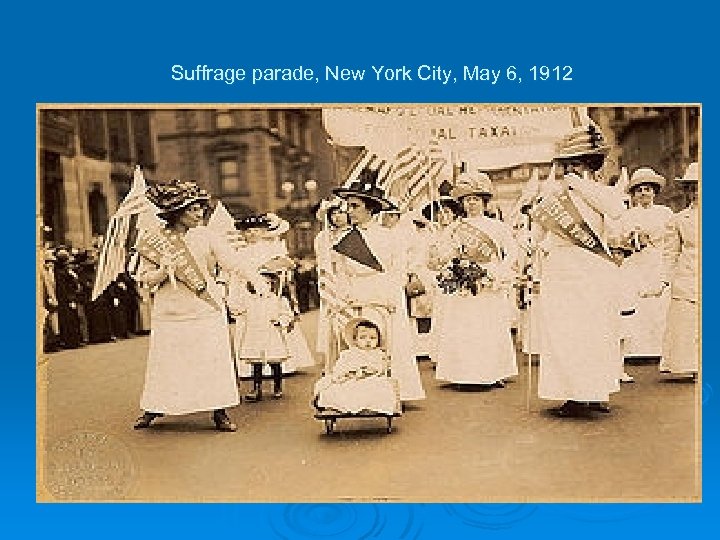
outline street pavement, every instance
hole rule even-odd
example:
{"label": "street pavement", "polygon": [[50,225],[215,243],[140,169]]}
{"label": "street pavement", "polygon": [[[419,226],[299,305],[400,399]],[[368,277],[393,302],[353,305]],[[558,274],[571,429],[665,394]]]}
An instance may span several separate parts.
{"label": "street pavement", "polygon": [[[40,358],[38,380],[39,499],[47,500],[236,501],[279,502],[332,501],[480,502],[487,501],[690,500],[700,496],[700,384],[663,380],[654,365],[631,365],[626,368],[637,380],[612,397],[612,412],[587,419],[557,419],[545,411],[552,404],[538,400],[534,390],[528,403],[528,371],[526,358],[519,354],[520,375],[503,389],[465,391],[436,381],[430,361],[419,362],[427,399],[410,406],[388,435],[382,419],[339,420],[334,434],[328,436],[310,405],[312,386],[319,376],[320,367],[286,377],[284,399],[241,404],[228,412],[240,428],[236,433],[215,432],[209,412],[159,419],[151,430],[132,430],[143,385],[148,340],[147,336],[51,354]],[[314,343],[316,313],[302,317],[301,325],[310,343]],[[250,382],[241,381],[241,394],[249,390]],[[538,377],[534,366],[533,387]]]}

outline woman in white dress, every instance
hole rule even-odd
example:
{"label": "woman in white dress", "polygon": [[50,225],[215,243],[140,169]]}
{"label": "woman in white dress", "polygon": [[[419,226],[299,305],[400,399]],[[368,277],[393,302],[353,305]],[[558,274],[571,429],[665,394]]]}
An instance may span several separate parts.
{"label": "woman in white dress", "polygon": [[651,168],[640,168],[631,175],[628,188],[633,206],[625,212],[620,221],[622,234],[627,244],[632,248],[633,252],[623,263],[626,271],[637,286],[636,314],[631,319],[628,339],[624,353],[626,357],[661,357],[668,308],[670,299],[669,290],[663,290],[660,295],[655,295],[653,289],[659,281],[662,270],[663,246],[665,230],[674,213],[667,207],[654,204],[654,198],[665,185],[665,179]]}
{"label": "woman in white dress", "polygon": [[425,347],[433,364],[434,369],[436,369],[438,349],[438,340],[443,335],[439,325],[444,321],[441,315],[442,304],[439,300],[440,291],[436,279],[437,269],[431,267],[431,254],[435,259],[450,245],[450,225],[464,213],[458,202],[447,194],[428,204],[422,209],[421,213],[427,224],[423,233],[418,234],[418,242],[414,249],[414,258],[416,262],[415,272],[423,287],[424,294],[411,299],[411,308],[429,318],[429,332],[427,332],[427,343]]}
{"label": "woman in white dress", "polygon": [[679,179],[689,199],[689,206],[675,215],[668,225],[665,239],[662,289],[671,288],[671,296],[664,347],[664,359],[667,372],[674,374],[697,376],[699,368],[699,351],[700,299],[698,274],[700,242],[699,233],[700,209],[698,197],[698,188],[699,172],[697,163],[692,163],[688,167],[682,179]]}
{"label": "woman in white dress", "polygon": [[252,278],[251,271],[230,247],[225,239],[202,225],[209,196],[193,182],[176,182],[151,186],[147,196],[162,211],[161,216],[167,224],[165,232],[172,241],[184,241],[190,257],[194,260],[205,283],[205,290],[192,290],[178,277],[184,264],[183,257],[170,254],[161,255],[158,265],[141,254],[136,279],[153,289],[152,325],[144,388],[140,404],[144,412],[133,427],[140,429],[149,427],[156,418],[166,415],[178,415],[211,410],[217,430],[234,432],[237,428],[224,410],[239,403],[226,314],[223,308],[222,291],[211,276],[217,264],[226,269],[243,273],[248,279]]}
{"label": "woman in white dress", "polygon": [[[507,294],[507,284],[513,281],[513,264],[517,256],[516,244],[509,227],[501,221],[486,216],[485,212],[492,193],[490,178],[484,173],[463,173],[458,179],[452,194],[461,204],[466,216],[448,226],[445,234],[449,235],[449,241],[443,246],[436,245],[431,254],[431,265],[440,272],[439,281],[442,291],[438,296],[439,316],[437,322],[437,378],[452,383],[504,386],[503,380],[518,374],[517,363],[511,335]],[[469,268],[474,262],[487,272],[487,276],[465,286],[455,287],[451,278],[443,285],[443,276],[453,272],[452,268]]]}
{"label": "woman in white dress", "polygon": [[[541,335],[541,358],[537,393],[541,399],[564,401],[562,405],[550,410],[559,417],[587,416],[591,410],[609,412],[609,394],[618,390],[617,302],[613,287],[617,267],[611,260],[566,233],[565,226],[555,227],[551,222],[540,222],[547,235],[540,244],[544,254],[540,298],[535,314],[540,317],[539,328]],[[561,181],[547,181],[547,192],[542,193],[541,205],[565,197],[574,202],[588,227],[602,239],[605,235],[606,218],[618,219],[625,206],[613,188],[593,182],[591,175],[601,167],[608,149],[602,142],[601,135],[593,125],[574,131],[560,143],[556,159],[564,168],[565,175]],[[600,242],[591,243],[594,248],[601,248]]]}
{"label": "woman in white dress", "polygon": [[320,205],[316,216],[323,224],[322,230],[317,234],[314,243],[318,272],[318,284],[320,300],[320,308],[318,318],[316,344],[316,351],[324,356],[327,362],[328,356],[337,355],[335,339],[333,339],[329,314],[329,304],[334,297],[335,271],[332,264],[331,253],[332,246],[347,232],[349,224],[347,215],[340,200],[334,201],[324,201]]}
{"label": "woman in white dress", "polygon": [[347,201],[347,208],[352,228],[335,246],[331,255],[336,269],[335,282],[339,298],[362,315],[360,306],[372,304],[385,306],[391,311],[389,336],[392,377],[398,380],[401,401],[421,400],[426,397],[422,384],[412,342],[412,333],[405,310],[405,285],[408,280],[403,252],[391,231],[373,219],[376,214],[394,207],[385,197],[382,190],[375,185],[377,174],[364,170],[359,179],[346,188],[335,188],[334,193]]}

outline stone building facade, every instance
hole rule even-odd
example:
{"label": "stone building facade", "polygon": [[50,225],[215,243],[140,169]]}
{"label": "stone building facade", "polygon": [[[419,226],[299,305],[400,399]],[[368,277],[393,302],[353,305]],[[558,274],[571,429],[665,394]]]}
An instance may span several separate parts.
{"label": "stone building facade", "polygon": [[155,143],[153,121],[150,111],[139,109],[103,109],[39,108],[38,113],[39,146],[38,151],[38,224],[44,231],[42,240],[52,244],[65,244],[82,249],[91,247],[95,239],[105,233],[109,217],[130,189],[134,165],[142,165],[147,178],[152,178],[155,170]]}
{"label": "stone building facade", "polygon": [[176,177],[195,180],[223,203],[230,212],[238,216],[264,212],[275,212],[288,219],[294,227],[288,239],[292,253],[298,255],[310,254],[317,227],[311,209],[334,186],[335,170],[334,156],[322,124],[320,109],[255,109],[243,108],[209,109],[153,110],[157,138],[158,160],[157,177],[165,181]]}

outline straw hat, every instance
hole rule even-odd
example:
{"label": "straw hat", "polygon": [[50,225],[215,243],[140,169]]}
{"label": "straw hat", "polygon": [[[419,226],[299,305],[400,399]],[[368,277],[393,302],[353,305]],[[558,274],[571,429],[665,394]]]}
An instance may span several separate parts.
{"label": "straw hat", "polygon": [[556,145],[556,152],[555,159],[560,160],[571,160],[596,155],[606,156],[609,151],[609,147],[605,142],[603,135],[597,126],[591,124],[575,128]]}
{"label": "straw hat", "polygon": [[693,162],[688,165],[684,174],[682,178],[677,179],[678,182],[699,182],[699,166],[697,162]]}
{"label": "straw hat", "polygon": [[464,172],[459,175],[455,185],[451,191],[451,196],[458,201],[463,197],[470,195],[476,195],[486,197],[493,197],[493,188],[490,176],[483,172],[478,172],[473,174],[468,172]]}
{"label": "straw hat", "polygon": [[647,167],[642,168],[638,169],[632,174],[627,187],[627,192],[630,193],[637,187],[642,184],[647,184],[655,186],[658,192],[665,187],[666,179],[661,175],[652,169]]}
{"label": "straw hat", "polygon": [[175,179],[168,183],[164,183],[151,185],[147,190],[147,198],[159,209],[161,214],[172,212],[183,208],[195,202],[209,203],[210,197],[208,193],[194,182],[190,181],[182,181]]}

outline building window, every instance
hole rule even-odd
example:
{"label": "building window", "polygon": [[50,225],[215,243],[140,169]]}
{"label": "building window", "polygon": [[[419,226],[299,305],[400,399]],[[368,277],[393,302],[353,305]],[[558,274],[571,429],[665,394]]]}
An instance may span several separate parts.
{"label": "building window", "polygon": [[285,175],[286,173],[285,160],[279,147],[271,148],[271,157],[274,175],[275,189],[275,195],[277,198],[281,198],[285,197],[282,187],[284,181],[286,180]]}
{"label": "building window", "polygon": [[219,165],[220,191],[224,194],[241,194],[243,190],[241,174],[241,168],[238,159],[233,158],[219,160]]}
{"label": "building window", "polygon": [[295,122],[294,115],[290,112],[285,112],[285,133],[287,141],[291,144],[294,144],[294,132]]}
{"label": "building window", "polygon": [[108,226],[108,209],[105,195],[102,192],[100,186],[94,186],[88,197],[88,201],[91,226],[91,232],[93,236],[101,236],[105,234]]}
{"label": "building window", "polygon": [[105,159],[107,152],[105,136],[105,115],[104,111],[98,110],[82,110],[78,112],[79,135],[81,148],[83,155],[94,158]]}
{"label": "building window", "polygon": [[43,213],[43,223],[48,229],[43,240],[58,243],[64,242],[66,206],[63,182],[63,170],[60,155],[53,152],[43,151],[41,161],[41,171],[43,179],[41,186],[41,197]]}
{"label": "building window", "polygon": [[302,149],[306,149],[308,145],[307,144],[308,135],[307,130],[307,120],[304,116],[300,116],[297,123],[298,137],[298,146]]}
{"label": "building window", "polygon": [[228,110],[217,110],[214,115],[215,127],[217,129],[228,129],[233,127],[233,119],[232,112]]}
{"label": "building window", "polygon": [[127,111],[108,111],[107,116],[109,140],[109,155],[111,161],[116,162],[130,163],[131,158]]}
{"label": "building window", "polygon": [[279,134],[279,111],[276,109],[268,109],[268,126],[271,133],[275,134]]}
{"label": "building window", "polygon": [[135,150],[135,163],[144,168],[148,168],[153,167],[152,142],[149,111],[131,111],[131,117]]}

